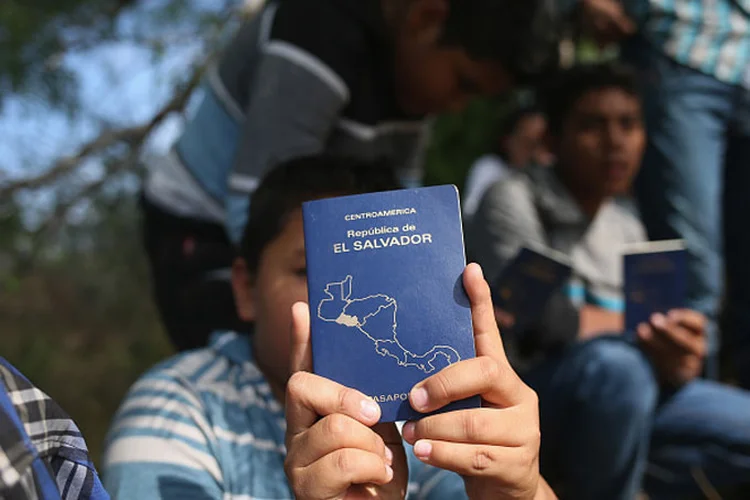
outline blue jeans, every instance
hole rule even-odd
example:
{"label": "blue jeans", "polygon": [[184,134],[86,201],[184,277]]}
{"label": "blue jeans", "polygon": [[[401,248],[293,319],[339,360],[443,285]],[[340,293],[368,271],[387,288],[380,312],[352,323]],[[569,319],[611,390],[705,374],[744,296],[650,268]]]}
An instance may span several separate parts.
{"label": "blue jeans", "polygon": [[711,353],[718,351],[717,314],[725,288],[724,267],[727,271],[725,324],[732,329],[723,333],[735,358],[744,387],[750,388],[750,101],[750,90],[723,83],[711,76],[677,64],[641,39],[635,38],[622,48],[622,59],[636,67],[642,79],[648,143],[641,171],[635,183],[635,191],[643,221],[652,240],[683,238],[689,251],[688,306],[705,314],[712,324],[709,333]]}
{"label": "blue jeans", "polygon": [[561,354],[547,360],[524,375],[524,380],[539,394],[542,440],[542,473],[558,487],[563,498],[588,499],[633,499],[642,488],[654,499],[688,498],[701,492],[693,474],[702,474],[716,488],[736,486],[750,481],[750,393],[703,379],[696,380],[676,391],[661,391],[649,361],[638,347],[621,336],[600,338],[573,345]]}

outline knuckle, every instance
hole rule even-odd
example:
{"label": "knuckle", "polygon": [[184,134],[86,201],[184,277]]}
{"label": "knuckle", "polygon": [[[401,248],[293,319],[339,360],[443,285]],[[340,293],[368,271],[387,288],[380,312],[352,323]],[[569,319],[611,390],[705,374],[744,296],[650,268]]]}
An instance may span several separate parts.
{"label": "knuckle", "polygon": [[704,340],[702,340],[697,343],[696,348],[696,353],[698,357],[702,359],[706,357],[708,352],[707,353],[708,349],[707,344]]}
{"label": "knuckle", "polygon": [[426,417],[416,422],[414,429],[414,433],[415,439],[429,438],[433,436],[436,429],[435,418],[431,417]]}
{"label": "knuckle", "polygon": [[349,406],[348,403],[352,398],[353,390],[346,388],[342,388],[338,391],[337,398],[337,412],[342,413],[346,413]]}
{"label": "knuckle", "polygon": [[525,447],[520,450],[518,461],[518,465],[524,469],[528,470],[536,467],[538,455],[537,451],[531,448]]}
{"label": "knuckle", "polygon": [[474,442],[480,442],[487,434],[488,429],[485,421],[477,417],[476,412],[467,412],[462,415],[461,423],[463,428],[463,432],[467,440]]}
{"label": "knuckle", "polygon": [[525,387],[524,392],[524,397],[529,407],[533,409],[538,414],[539,402],[539,397],[537,393],[533,389],[528,386],[524,384]]}
{"label": "knuckle", "polygon": [[286,393],[289,398],[298,398],[300,395],[305,393],[305,389],[307,385],[307,374],[304,372],[295,372],[290,378],[287,384],[287,388]]}
{"label": "knuckle", "polygon": [[286,458],[284,462],[284,470],[286,475],[293,490],[297,491],[299,488],[302,481],[300,474],[298,470],[293,462],[290,458]]}
{"label": "knuckle", "polygon": [[471,467],[473,472],[477,474],[485,474],[491,469],[495,462],[495,458],[492,452],[486,448],[481,448],[473,452],[471,460]]}
{"label": "knuckle", "polygon": [[337,451],[334,457],[334,466],[344,478],[351,476],[355,470],[356,467],[355,458],[350,450],[345,449]]}
{"label": "knuckle", "polygon": [[348,434],[349,422],[346,416],[339,414],[332,414],[324,418],[324,435],[328,436],[331,440],[335,441]]}
{"label": "knuckle", "polygon": [[479,362],[479,366],[483,379],[487,381],[494,381],[500,378],[501,372],[499,365],[495,360],[487,356],[483,356],[478,358]]}
{"label": "knuckle", "polygon": [[452,389],[452,385],[449,377],[444,372],[440,372],[425,384],[428,385],[428,392],[431,397],[439,401],[449,400]]}
{"label": "knuckle", "polygon": [[531,430],[529,432],[528,444],[530,448],[535,455],[538,455],[540,449],[541,443],[541,431],[538,425]]}

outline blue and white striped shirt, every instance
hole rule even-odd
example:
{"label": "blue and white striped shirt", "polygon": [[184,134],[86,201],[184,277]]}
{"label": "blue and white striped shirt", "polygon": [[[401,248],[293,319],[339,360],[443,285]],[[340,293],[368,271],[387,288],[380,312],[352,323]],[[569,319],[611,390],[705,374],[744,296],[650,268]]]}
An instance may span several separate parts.
{"label": "blue and white striped shirt", "polygon": [[626,8],[638,23],[645,38],[663,49],[664,53],[672,58],[677,62],[713,76],[726,83],[737,84],[750,88],[750,0],[625,0]]}
{"label": "blue and white striped shirt", "polygon": [[[248,338],[232,333],[215,334],[208,348],[178,355],[151,370],[132,387],[116,416],[108,436],[103,468],[104,484],[114,499],[250,499],[293,499],[283,468],[284,456],[285,419],[283,409],[273,396],[269,385],[254,363]],[[420,464],[412,455],[410,465],[410,491],[414,498],[449,499],[465,497],[463,481],[457,475]]]}
{"label": "blue and white striped shirt", "polygon": [[[676,62],[710,75],[726,83],[740,85],[750,89],[750,0],[615,0],[621,2],[625,10],[638,26],[640,35]],[[558,0],[558,5],[562,11],[571,11],[580,0]]]}

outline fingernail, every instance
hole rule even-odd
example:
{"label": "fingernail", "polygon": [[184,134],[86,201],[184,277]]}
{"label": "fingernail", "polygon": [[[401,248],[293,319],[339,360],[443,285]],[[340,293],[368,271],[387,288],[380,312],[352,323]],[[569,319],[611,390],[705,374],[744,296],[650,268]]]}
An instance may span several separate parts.
{"label": "fingernail", "polygon": [[426,408],[428,404],[428,395],[426,389],[419,387],[415,388],[411,391],[411,399],[414,409],[418,410]]}
{"label": "fingernail", "polygon": [[393,457],[394,457],[393,453],[387,445],[385,445],[385,453],[386,461],[387,465],[391,465],[393,462]]}
{"label": "fingernail", "polygon": [[483,270],[481,265],[477,264],[477,269],[478,267],[479,274],[482,279],[484,279],[484,277]]}
{"label": "fingernail", "polygon": [[666,326],[666,319],[664,315],[660,313],[656,313],[651,316],[650,320],[653,325],[659,328],[662,328]]}
{"label": "fingernail", "polygon": [[374,401],[367,399],[361,400],[361,407],[360,411],[362,416],[369,421],[373,421],[378,419],[380,411],[379,406]]}
{"label": "fingernail", "polygon": [[419,440],[414,446],[414,453],[416,457],[422,460],[428,459],[430,455],[432,450],[432,446],[429,441]]}
{"label": "fingernail", "polygon": [[394,472],[390,465],[386,465],[386,469],[387,481],[385,482],[389,482],[393,479],[394,473]]}
{"label": "fingernail", "polygon": [[408,442],[413,441],[415,432],[415,422],[407,422],[402,429],[402,434],[404,439]]}

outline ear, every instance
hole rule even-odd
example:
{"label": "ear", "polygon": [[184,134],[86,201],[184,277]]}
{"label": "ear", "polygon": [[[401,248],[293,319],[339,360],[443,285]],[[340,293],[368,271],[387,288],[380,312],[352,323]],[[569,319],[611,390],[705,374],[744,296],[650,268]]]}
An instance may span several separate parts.
{"label": "ear", "polygon": [[236,307],[238,315],[243,321],[252,322],[256,321],[256,313],[255,278],[250,272],[244,259],[238,257],[234,261],[232,267],[232,285]]}
{"label": "ear", "polygon": [[406,13],[405,23],[403,25],[407,33],[420,39],[428,42],[432,42],[436,41],[443,31],[444,24],[449,12],[449,7],[448,0],[413,0]]}

